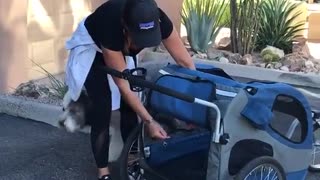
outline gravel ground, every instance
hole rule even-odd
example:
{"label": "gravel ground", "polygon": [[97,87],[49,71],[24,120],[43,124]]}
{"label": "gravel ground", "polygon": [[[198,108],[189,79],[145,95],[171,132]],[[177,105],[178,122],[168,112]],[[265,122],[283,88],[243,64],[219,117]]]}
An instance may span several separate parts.
{"label": "gravel ground", "polygon": [[23,96],[18,96],[10,94],[1,94],[1,95],[10,97],[14,97],[24,101],[31,101],[40,103],[49,104],[60,106],[62,105],[62,100],[58,98],[54,97],[49,97],[51,98],[45,97],[40,97],[36,99],[34,98]]}

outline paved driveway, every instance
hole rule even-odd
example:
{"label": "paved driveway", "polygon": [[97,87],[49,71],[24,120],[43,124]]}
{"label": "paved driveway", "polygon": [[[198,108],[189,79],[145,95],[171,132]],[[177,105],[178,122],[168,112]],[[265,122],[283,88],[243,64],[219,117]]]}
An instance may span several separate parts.
{"label": "paved driveway", "polygon": [[4,115],[0,115],[0,180],[75,180],[96,179],[95,176],[94,162],[90,151],[89,136],[82,133],[70,134],[49,125],[24,119],[12,117]]}
{"label": "paved driveway", "polygon": [[[46,124],[20,118],[18,118],[0,114],[0,180],[88,180],[95,180],[96,178],[95,174],[96,172],[93,158],[90,147],[89,135],[81,133],[71,134]],[[320,173],[318,174],[309,174],[308,179],[313,180],[320,179]]]}

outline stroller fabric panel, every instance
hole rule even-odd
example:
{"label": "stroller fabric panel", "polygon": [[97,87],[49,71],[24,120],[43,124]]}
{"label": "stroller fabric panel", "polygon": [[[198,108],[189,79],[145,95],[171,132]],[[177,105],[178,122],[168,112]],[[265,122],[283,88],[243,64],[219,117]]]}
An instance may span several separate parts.
{"label": "stroller fabric panel", "polygon": [[[311,148],[297,148],[288,146],[286,143],[282,143],[279,139],[273,137],[269,132],[255,128],[241,113],[248,102],[248,96],[246,91],[242,89],[230,104],[225,116],[224,125],[224,131],[230,135],[230,140],[228,144],[221,146],[220,163],[220,172],[212,172],[212,170],[208,168],[207,179],[212,179],[212,174],[219,174],[219,179],[231,179],[232,175],[234,175],[247,163],[260,156],[271,156],[281,164],[285,171],[288,177],[293,173],[302,172],[306,173],[306,171],[311,159]],[[209,166],[217,162],[211,162],[209,158]],[[214,154],[210,154],[211,157]]]}
{"label": "stroller fabric panel", "polygon": [[[208,127],[207,115],[208,108],[201,105],[184,101],[161,93],[155,91],[151,91],[150,100],[149,104],[152,109],[156,109],[156,111],[173,116],[179,119],[189,123],[193,123],[200,126],[204,127]],[[199,98],[212,102],[215,97],[215,84],[210,81],[207,81],[169,75],[163,75],[155,82],[159,85]]]}
{"label": "stroller fabric panel", "polygon": [[[248,101],[241,113],[252,125],[259,129],[264,130],[271,134],[274,138],[287,145],[293,148],[310,149],[312,146],[312,125],[311,110],[309,105],[307,101],[301,93],[292,87],[288,85],[280,83],[267,84],[259,83],[254,83],[247,87],[246,88],[246,93]],[[282,119],[280,120],[275,118],[275,108],[280,109],[286,111],[282,111],[293,117],[295,117],[300,121],[301,129],[301,140],[298,144],[285,137],[279,137],[279,132],[275,132],[275,129],[270,126],[272,120],[279,125],[283,125]],[[287,110],[284,109],[289,107],[289,109]],[[281,135],[285,133],[280,132]]]}
{"label": "stroller fabric panel", "polygon": [[148,163],[152,166],[157,166],[161,165],[170,161],[193,153],[197,153],[197,152],[202,154],[208,151],[211,139],[211,136],[209,131],[202,130],[196,131],[190,132],[182,132],[172,135],[172,137],[159,143],[158,142],[147,144],[147,147],[153,147],[150,150],[150,154],[147,158]]}

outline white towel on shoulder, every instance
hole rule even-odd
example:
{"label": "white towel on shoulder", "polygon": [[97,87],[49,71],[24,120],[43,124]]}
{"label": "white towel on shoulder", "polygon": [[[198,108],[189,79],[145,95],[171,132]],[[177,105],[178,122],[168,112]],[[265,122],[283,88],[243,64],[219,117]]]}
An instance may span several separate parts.
{"label": "white towel on shoulder", "polygon": [[[68,93],[71,97],[71,99],[75,101],[79,98],[81,91],[84,87],[84,84],[90,69],[92,65],[97,51],[101,53],[101,49],[97,47],[84,25],[85,17],[79,24],[77,28],[70,39],[65,44],[66,49],[70,51],[66,67],[66,83],[68,87]],[[116,110],[120,108],[120,98],[121,96],[118,88],[109,74],[107,77],[109,82],[110,88],[112,95],[112,110]],[[126,55],[127,68],[131,69],[135,67],[134,62],[132,57]]]}

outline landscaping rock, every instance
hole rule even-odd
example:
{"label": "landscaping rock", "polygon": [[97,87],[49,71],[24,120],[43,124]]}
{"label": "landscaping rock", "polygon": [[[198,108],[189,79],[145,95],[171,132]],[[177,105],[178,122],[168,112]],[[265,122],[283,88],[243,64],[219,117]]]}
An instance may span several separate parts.
{"label": "landscaping rock", "polygon": [[278,62],[274,64],[274,68],[276,69],[280,69],[282,67],[282,63]]}
{"label": "landscaping rock", "polygon": [[280,70],[287,72],[289,72],[290,71],[288,67],[287,66],[284,66],[280,67]]}
{"label": "landscaping rock", "polygon": [[305,66],[306,68],[310,69],[314,68],[314,64],[311,60],[307,60],[306,62],[305,60]]}
{"label": "landscaping rock", "polygon": [[252,54],[247,54],[245,55],[240,59],[239,64],[246,65],[252,65],[253,61],[253,59],[251,55]]}
{"label": "landscaping rock", "polygon": [[231,53],[233,54],[229,54],[229,56],[227,56],[227,57],[231,63],[237,64],[241,64],[239,62],[241,61],[242,57],[240,54],[236,53],[235,54]]}
{"label": "landscaping rock", "polygon": [[300,72],[301,71],[303,67],[302,67],[297,64],[292,64],[294,65],[291,65],[289,69],[291,70],[289,71],[296,72]]}
{"label": "landscaping rock", "polygon": [[291,53],[293,54],[289,54],[285,55],[285,56],[282,61],[282,64],[288,67],[289,67],[290,71],[292,71],[296,72],[301,70],[305,65],[305,63],[306,59],[302,57],[302,56],[297,53]]}
{"label": "landscaping rock", "polygon": [[267,64],[266,68],[269,69],[274,69],[274,66],[271,64]]}
{"label": "landscaping rock", "polygon": [[216,49],[212,48],[208,50],[207,56],[209,60],[218,60],[225,55],[220,51]]}
{"label": "landscaping rock", "polygon": [[221,38],[219,42],[217,44],[217,49],[222,50],[230,50],[231,48],[231,41],[230,37],[223,37],[225,38]]}
{"label": "landscaping rock", "polygon": [[261,55],[259,54],[261,53],[254,52],[250,55],[252,55],[252,61],[254,64],[259,63],[264,63]]}
{"label": "landscaping rock", "polygon": [[207,59],[208,57],[206,53],[196,53],[191,57],[202,59]]}
{"label": "landscaping rock", "polygon": [[228,59],[224,57],[220,57],[219,62],[224,63],[229,63],[229,60]]}
{"label": "landscaping rock", "polygon": [[258,67],[265,68],[266,67],[266,63],[256,63],[255,66]]}
{"label": "landscaping rock", "polygon": [[311,60],[307,60],[306,62],[305,60],[305,67],[303,68],[303,72],[308,73],[314,72],[318,72],[318,70],[315,66],[313,62]]}
{"label": "landscaping rock", "polygon": [[37,98],[47,96],[50,94],[50,89],[42,85],[43,86],[41,86],[37,84],[33,81],[31,81],[24,83],[20,84],[17,88],[13,93],[13,95],[18,96],[30,97],[35,99],[39,99]]}
{"label": "landscaping rock", "polygon": [[309,59],[311,56],[309,48],[306,42],[308,41],[304,38],[300,38],[296,40],[297,41],[293,43],[293,45],[292,49],[293,53],[297,53],[303,57],[307,59]]}

